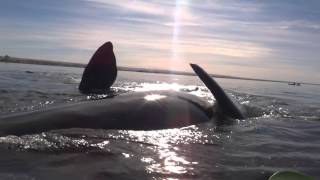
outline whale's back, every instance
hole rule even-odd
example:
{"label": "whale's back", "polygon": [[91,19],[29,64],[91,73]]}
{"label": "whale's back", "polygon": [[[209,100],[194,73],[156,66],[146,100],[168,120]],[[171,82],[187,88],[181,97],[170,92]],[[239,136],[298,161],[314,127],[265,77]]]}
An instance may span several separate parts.
{"label": "whale's back", "polygon": [[49,108],[45,110],[41,110],[2,117],[0,120],[0,134],[11,134],[18,135],[34,133],[39,133],[45,131],[57,129],[80,128],[105,129],[143,130],[147,130],[171,128],[178,128],[211,120],[208,114],[211,110],[210,104],[193,95],[185,93],[170,91],[151,91],[149,92],[142,92],[128,93],[111,98],[87,101],[55,107]]}

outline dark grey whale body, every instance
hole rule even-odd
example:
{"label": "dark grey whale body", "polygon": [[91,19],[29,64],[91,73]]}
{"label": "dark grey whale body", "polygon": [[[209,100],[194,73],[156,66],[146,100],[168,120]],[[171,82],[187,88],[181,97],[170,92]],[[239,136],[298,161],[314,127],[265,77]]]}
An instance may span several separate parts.
{"label": "dark grey whale body", "polygon": [[20,135],[32,133],[38,133],[49,130],[56,129],[79,128],[106,129],[120,129],[143,130],[148,130],[181,127],[202,122],[210,121],[209,115],[211,108],[210,104],[190,94],[171,91],[149,91],[151,92],[128,93],[120,95],[114,98],[109,98],[75,103],[51,108],[41,111],[23,113],[11,116],[3,117],[0,122],[0,134],[6,135],[9,134]]}
{"label": "dark grey whale body", "polygon": [[[110,98],[81,102],[35,111],[0,117],[0,135],[20,135],[34,133],[38,133],[50,130],[74,128],[111,129],[136,130],[148,130],[174,128],[210,121],[217,113],[221,112],[223,116],[240,119],[244,119],[244,115],[234,103],[229,98],[223,90],[202,68],[195,64],[191,64],[192,68],[214,95],[218,105],[219,112],[214,111],[212,105],[198,97],[187,93],[172,91],[159,91],[137,92],[123,94]],[[107,72],[103,72],[102,69],[95,71],[90,68],[95,67],[96,63],[100,64],[107,59],[109,66],[115,66],[115,61],[108,61],[111,59],[100,54],[97,56],[94,54],[83,75],[79,89],[83,93],[102,92],[109,88],[115,79],[116,73],[107,71],[114,68],[106,68]],[[109,41],[99,48],[96,53],[102,53],[113,54],[112,48],[112,44]],[[90,83],[92,77],[101,78],[94,83]]]}

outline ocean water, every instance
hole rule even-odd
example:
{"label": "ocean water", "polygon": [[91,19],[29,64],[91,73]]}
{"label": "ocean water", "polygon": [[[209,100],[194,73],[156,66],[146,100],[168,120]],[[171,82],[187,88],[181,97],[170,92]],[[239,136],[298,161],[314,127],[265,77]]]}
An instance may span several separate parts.
{"label": "ocean water", "polygon": [[[140,179],[217,179],[221,180],[244,179],[266,179],[274,172],[280,170],[294,170],[313,176],[320,180],[320,86],[289,86],[283,83],[278,83],[223,79],[217,79],[221,86],[249,112],[250,117],[244,120],[239,120],[223,125],[211,122],[181,128],[151,131],[100,130],[84,129],[76,129],[58,130],[21,136],[10,136],[0,137],[0,179],[30,180],[45,179]],[[73,68],[18,64],[0,63],[0,116],[7,114],[44,109],[54,106],[81,101],[88,101],[109,95],[89,96],[80,94],[77,89],[83,69],[79,68]],[[214,104],[214,99],[197,77],[130,72],[120,71],[113,90],[118,93],[164,89],[191,93]]]}

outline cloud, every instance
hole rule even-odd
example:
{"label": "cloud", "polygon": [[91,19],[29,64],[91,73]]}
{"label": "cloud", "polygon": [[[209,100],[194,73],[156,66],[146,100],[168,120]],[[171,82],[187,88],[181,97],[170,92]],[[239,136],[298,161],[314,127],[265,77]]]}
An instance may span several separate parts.
{"label": "cloud", "polygon": [[[85,0],[92,3],[91,4],[91,5],[97,7],[106,6],[104,7],[108,8],[111,6],[115,6],[117,9],[123,11],[121,12],[126,12],[130,11],[135,12],[147,14],[158,15],[167,15],[168,11],[168,9],[162,6],[158,6],[161,4],[156,3],[152,3],[145,1],[122,0],[120,0],[111,2],[106,0]],[[169,9],[170,11],[170,6]]]}
{"label": "cloud", "polygon": [[[0,54],[9,54],[25,57],[84,62],[88,60],[96,48],[105,41],[112,41],[115,45],[115,49],[120,65],[170,68],[173,60],[179,62],[178,70],[186,70],[187,66],[180,67],[181,64],[186,64],[190,59],[206,66],[219,66],[223,74],[242,75],[245,71],[250,76],[264,75],[268,72],[274,71],[274,76],[280,75],[285,69],[298,69],[304,72],[317,73],[313,67],[319,67],[319,44],[320,16],[316,8],[317,2],[313,6],[285,1],[233,1],[205,0],[200,2],[188,0],[171,1],[159,0],[122,0],[116,1],[98,0],[68,1],[64,2],[52,1],[45,3],[39,0],[31,0],[27,2],[12,0],[0,8],[0,22],[2,26],[0,30]],[[288,77],[296,77],[292,71],[287,70]]]}

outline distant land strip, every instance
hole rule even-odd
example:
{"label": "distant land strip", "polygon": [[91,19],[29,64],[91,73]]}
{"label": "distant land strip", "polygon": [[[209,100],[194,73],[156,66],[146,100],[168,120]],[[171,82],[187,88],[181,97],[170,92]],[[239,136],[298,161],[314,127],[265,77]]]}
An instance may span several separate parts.
{"label": "distant land strip", "polygon": [[[13,57],[9,56],[5,55],[7,56],[0,56],[0,63],[19,63],[24,64],[45,65],[54,66],[73,67],[77,67],[82,68],[86,67],[86,64],[78,63],[66,62],[56,61],[46,60],[32,59]],[[155,69],[135,68],[129,67],[123,67],[119,66],[118,69],[120,71],[128,71],[137,72],[150,73],[169,74],[180,75],[195,76],[195,74],[190,72],[178,71],[167,70]],[[294,81],[285,81],[277,80],[261,79],[253,78],[239,77],[223,75],[213,74],[209,74],[213,77],[217,78],[234,79],[244,80],[261,81],[268,82],[289,83],[294,83]],[[320,85],[320,84],[315,83],[295,82],[296,83],[304,84],[309,85]]]}

